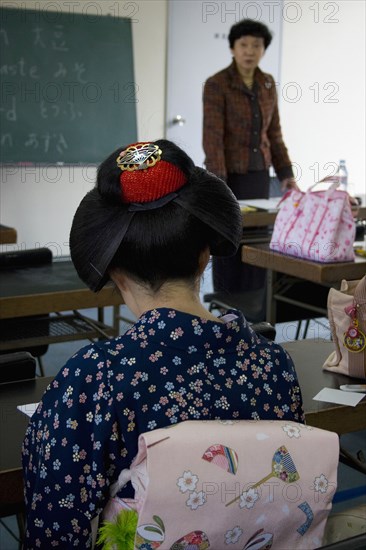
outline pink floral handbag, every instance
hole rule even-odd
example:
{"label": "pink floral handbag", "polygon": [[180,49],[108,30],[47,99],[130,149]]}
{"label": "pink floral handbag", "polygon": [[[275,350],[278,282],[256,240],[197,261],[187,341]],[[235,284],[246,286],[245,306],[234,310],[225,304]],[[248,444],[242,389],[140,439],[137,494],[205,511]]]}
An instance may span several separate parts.
{"label": "pink floral handbag", "polygon": [[356,229],[347,192],[335,189],[339,182],[335,182],[326,191],[313,191],[314,185],[305,193],[293,190],[288,192],[280,202],[281,206],[275,221],[270,247],[274,251],[308,260],[326,263],[352,261],[354,260],[353,246]]}
{"label": "pink floral handbag", "polygon": [[227,547],[233,550],[298,549],[312,549],[320,546],[337,483],[337,471],[339,452],[338,434],[291,421],[213,420],[209,421],[186,421],[170,427],[155,430],[140,435],[138,453],[129,469],[121,472],[119,481],[111,488],[112,496],[130,480],[135,490],[135,499],[122,500],[116,497],[110,499],[103,513],[103,521],[116,522],[121,510],[133,509],[138,511],[137,529],[132,547],[136,550],[222,550]]}

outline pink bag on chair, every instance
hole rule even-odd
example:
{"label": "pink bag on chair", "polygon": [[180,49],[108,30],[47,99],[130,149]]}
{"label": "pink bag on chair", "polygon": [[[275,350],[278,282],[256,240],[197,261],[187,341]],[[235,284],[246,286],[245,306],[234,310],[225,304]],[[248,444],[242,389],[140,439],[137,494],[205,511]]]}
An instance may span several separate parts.
{"label": "pink bag on chair", "polygon": [[347,192],[335,189],[339,182],[335,182],[327,191],[313,191],[314,185],[305,193],[293,190],[288,192],[282,199],[280,209],[276,218],[270,246],[272,250],[288,255],[314,261],[326,263],[350,261],[354,260],[353,246],[355,235],[355,225]]}

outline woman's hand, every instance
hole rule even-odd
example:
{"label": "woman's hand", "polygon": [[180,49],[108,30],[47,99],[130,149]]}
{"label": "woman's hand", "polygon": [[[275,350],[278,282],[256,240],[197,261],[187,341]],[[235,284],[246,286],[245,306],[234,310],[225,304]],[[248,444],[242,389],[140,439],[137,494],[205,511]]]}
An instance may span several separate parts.
{"label": "woman's hand", "polygon": [[287,178],[281,181],[281,191],[284,192],[288,190],[293,190],[300,191],[300,190],[294,178],[292,177],[288,178]]}

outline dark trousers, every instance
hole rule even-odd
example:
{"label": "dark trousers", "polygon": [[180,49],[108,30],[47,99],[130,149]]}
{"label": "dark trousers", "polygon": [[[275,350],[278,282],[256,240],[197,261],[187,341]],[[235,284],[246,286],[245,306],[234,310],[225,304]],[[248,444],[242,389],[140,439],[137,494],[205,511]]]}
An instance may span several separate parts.
{"label": "dark trousers", "polygon": [[[215,292],[219,292],[236,293],[246,291],[257,290],[265,287],[265,282],[266,270],[242,263],[241,258],[241,246],[235,256],[225,258],[217,257],[213,257],[212,270],[213,268],[213,286]],[[242,200],[269,197],[269,184],[270,180],[268,171],[251,172],[244,174],[232,174],[228,176],[227,183],[235,195],[237,199]]]}

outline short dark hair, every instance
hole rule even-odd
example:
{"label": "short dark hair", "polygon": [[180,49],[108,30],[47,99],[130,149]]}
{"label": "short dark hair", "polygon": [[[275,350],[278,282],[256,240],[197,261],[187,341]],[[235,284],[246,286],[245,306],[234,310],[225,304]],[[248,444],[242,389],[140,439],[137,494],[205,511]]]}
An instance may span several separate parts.
{"label": "short dark hair", "polygon": [[245,19],[240,21],[231,27],[228,39],[229,39],[230,48],[233,48],[236,40],[248,35],[256,37],[263,38],[265,50],[269,46],[272,40],[272,34],[269,30],[267,26],[257,21],[249,19]]}
{"label": "short dark hair", "polygon": [[[139,282],[146,283],[155,291],[166,281],[179,279],[194,280],[199,273],[199,259],[204,249],[223,251],[222,255],[234,254],[240,242],[242,231],[242,218],[239,204],[225,182],[203,169],[195,166],[189,156],[175,144],[165,139],[152,142],[163,151],[162,158],[180,169],[187,178],[187,182],[177,193],[178,197],[157,208],[140,211],[134,215],[123,238],[118,241],[112,256],[107,259],[105,273],[102,269],[95,283],[95,266],[99,266],[99,259],[108,256],[107,248],[112,241],[118,239],[123,226],[123,221],[129,210],[129,204],[121,203],[121,171],[116,162],[116,158],[125,147],[121,147],[109,156],[99,167],[96,188],[88,193],[79,206],[74,218],[70,235],[70,250],[72,259],[81,279],[93,290],[99,290],[108,280],[110,271],[114,268],[120,269]],[[179,203],[179,199],[186,204],[183,208]],[[205,223],[206,217],[211,223]]]}

